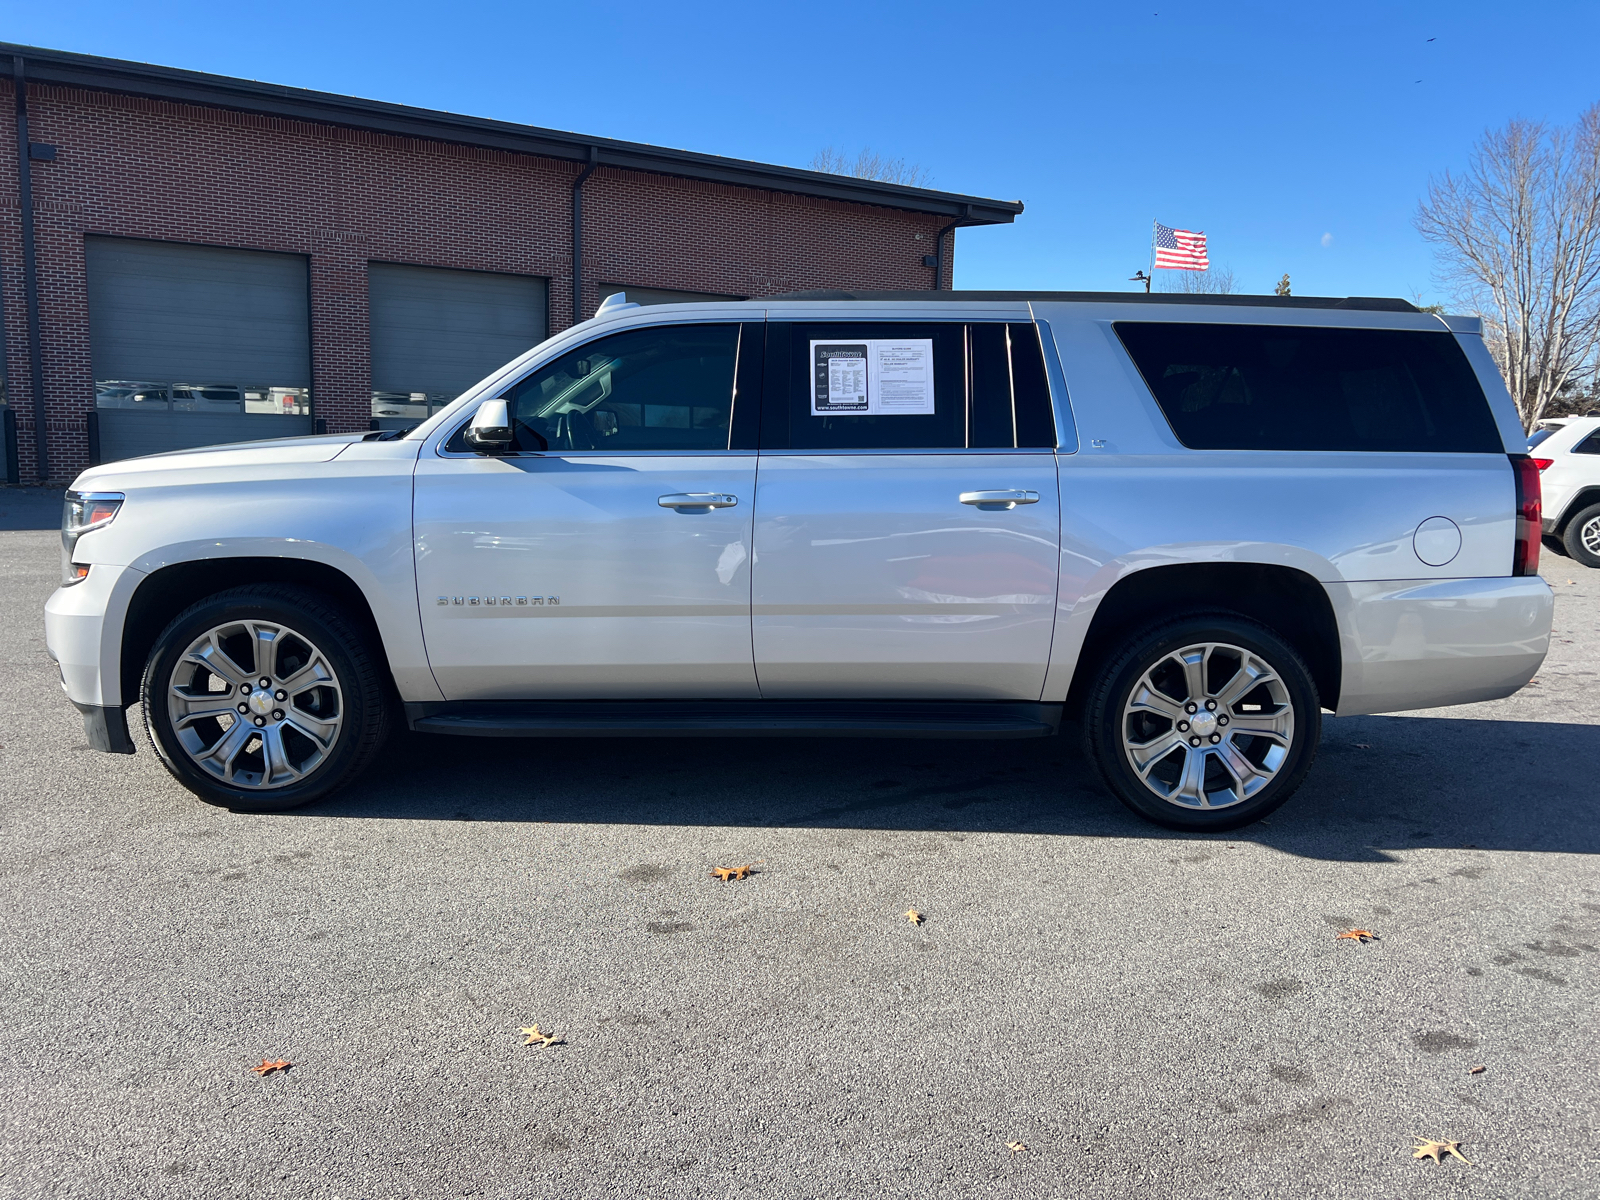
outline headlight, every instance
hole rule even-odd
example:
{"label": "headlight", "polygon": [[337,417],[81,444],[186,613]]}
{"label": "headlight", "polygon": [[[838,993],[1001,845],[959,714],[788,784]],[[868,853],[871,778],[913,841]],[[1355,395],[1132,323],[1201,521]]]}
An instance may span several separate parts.
{"label": "headlight", "polygon": [[73,553],[78,540],[82,535],[110,524],[117,514],[125,498],[124,493],[106,492],[78,492],[70,490],[66,492],[62,521],[62,586],[70,586],[80,582],[87,577],[90,568],[73,563]]}

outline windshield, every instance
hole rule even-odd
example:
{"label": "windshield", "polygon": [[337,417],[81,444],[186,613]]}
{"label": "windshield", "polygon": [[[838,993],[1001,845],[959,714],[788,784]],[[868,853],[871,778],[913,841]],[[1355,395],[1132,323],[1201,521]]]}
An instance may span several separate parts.
{"label": "windshield", "polygon": [[1528,439],[1528,448],[1530,451],[1537,447],[1555,433],[1557,428],[1545,426],[1535,431]]}

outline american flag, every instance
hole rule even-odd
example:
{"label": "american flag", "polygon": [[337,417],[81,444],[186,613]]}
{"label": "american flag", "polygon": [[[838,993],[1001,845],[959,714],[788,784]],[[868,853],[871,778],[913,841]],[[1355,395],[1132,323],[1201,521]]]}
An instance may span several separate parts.
{"label": "american flag", "polygon": [[1206,247],[1206,237],[1205,233],[1169,228],[1156,221],[1154,226],[1155,268],[1186,270],[1207,270],[1209,266]]}

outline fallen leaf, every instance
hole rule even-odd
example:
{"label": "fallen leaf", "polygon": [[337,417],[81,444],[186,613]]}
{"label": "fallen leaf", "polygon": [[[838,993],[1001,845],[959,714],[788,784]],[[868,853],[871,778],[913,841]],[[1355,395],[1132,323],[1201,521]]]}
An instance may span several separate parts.
{"label": "fallen leaf", "polygon": [[251,1067],[250,1070],[262,1077],[275,1071],[287,1071],[293,1064],[286,1060],[279,1059],[270,1061],[264,1058],[259,1066]]}
{"label": "fallen leaf", "polygon": [[1428,1139],[1413,1135],[1417,1142],[1413,1155],[1413,1159],[1431,1158],[1437,1163],[1442,1165],[1442,1155],[1448,1154],[1469,1165],[1473,1165],[1460,1153],[1459,1148],[1463,1143],[1457,1141]]}
{"label": "fallen leaf", "polygon": [[911,925],[919,925],[924,922],[925,918],[919,911],[914,908],[910,908],[903,914]]}
{"label": "fallen leaf", "polygon": [[754,873],[753,865],[747,864],[740,867],[726,867],[714,868],[711,872],[711,876],[725,882],[744,879]]}
{"label": "fallen leaf", "polygon": [[1354,748],[1363,749],[1368,749],[1372,748],[1371,744],[1365,743],[1353,743]]}
{"label": "fallen leaf", "polygon": [[1487,1069],[1485,1065],[1478,1065],[1471,1068],[1468,1073],[1474,1075],[1485,1073]]}
{"label": "fallen leaf", "polygon": [[563,1039],[553,1033],[543,1033],[536,1022],[532,1027],[521,1028],[521,1033],[525,1035],[524,1045],[532,1045],[536,1044],[547,1047],[557,1044],[565,1044]]}
{"label": "fallen leaf", "polygon": [[1372,931],[1364,929],[1356,929],[1343,932],[1336,935],[1336,940],[1352,939],[1364,943],[1370,940],[1378,940],[1378,935]]}
{"label": "fallen leaf", "polygon": [[1019,1141],[1011,1141],[1006,1143],[1009,1150],[1014,1154],[1020,1153],[1028,1150],[1027,1146]]}

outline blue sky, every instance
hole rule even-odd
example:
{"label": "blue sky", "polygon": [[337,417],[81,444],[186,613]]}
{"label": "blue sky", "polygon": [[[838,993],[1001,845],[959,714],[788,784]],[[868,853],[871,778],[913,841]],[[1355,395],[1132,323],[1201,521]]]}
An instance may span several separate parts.
{"label": "blue sky", "polygon": [[1231,266],[1243,291],[1267,291],[1287,271],[1297,294],[1440,296],[1430,250],[1413,231],[1412,215],[1430,174],[1461,166],[1480,131],[1516,116],[1566,122],[1600,97],[1600,3],[1239,4],[911,3],[715,4],[367,3],[179,4],[59,0],[9,9],[0,38],[802,167],[820,147],[871,148],[924,165],[938,187],[1027,203],[1017,224],[960,233],[957,286],[1120,290],[1147,259],[1150,220],[1208,232],[1213,264]]}

